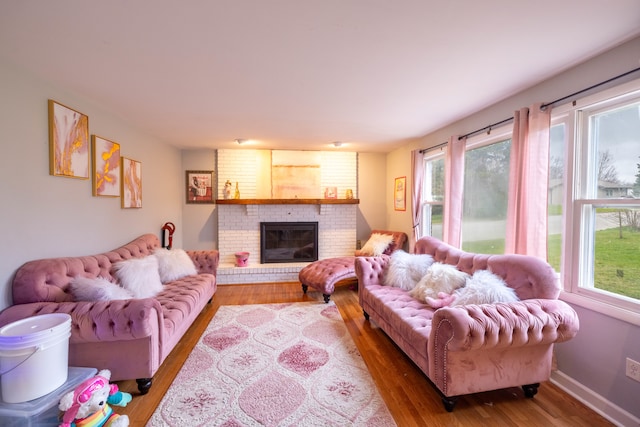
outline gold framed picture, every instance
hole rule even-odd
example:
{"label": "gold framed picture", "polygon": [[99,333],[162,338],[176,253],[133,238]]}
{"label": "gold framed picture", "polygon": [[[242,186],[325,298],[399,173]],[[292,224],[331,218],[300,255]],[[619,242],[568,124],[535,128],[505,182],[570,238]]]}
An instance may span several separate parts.
{"label": "gold framed picture", "polygon": [[92,135],[92,150],[93,154],[92,158],[93,182],[93,196],[120,197],[120,168],[121,164],[120,153],[120,144],[106,139],[96,135]]}
{"label": "gold framed picture", "polygon": [[141,163],[135,160],[123,157],[121,157],[121,208],[142,208],[142,190],[141,167]]}
{"label": "gold framed picture", "polygon": [[401,177],[395,178],[394,189],[394,210],[399,211],[406,211],[406,177]]}
{"label": "gold framed picture", "polygon": [[84,179],[89,179],[89,137],[88,116],[50,99],[48,100],[49,132],[50,175]]}

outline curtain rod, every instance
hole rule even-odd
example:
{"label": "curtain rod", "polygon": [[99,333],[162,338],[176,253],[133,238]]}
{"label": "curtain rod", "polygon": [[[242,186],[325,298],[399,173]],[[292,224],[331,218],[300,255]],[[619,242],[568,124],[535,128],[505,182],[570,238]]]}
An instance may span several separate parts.
{"label": "curtain rod", "polygon": [[[540,108],[543,110],[548,107],[589,91],[634,73],[640,71],[640,67],[636,68],[614,77],[608,79],[568,95],[547,103],[542,104]],[[514,117],[512,116],[508,118],[468,133],[459,137],[458,140],[460,140],[479,133],[489,130],[489,131],[494,127],[505,124],[514,119]],[[421,153],[447,145],[448,141],[435,146],[419,150],[420,154]]]}

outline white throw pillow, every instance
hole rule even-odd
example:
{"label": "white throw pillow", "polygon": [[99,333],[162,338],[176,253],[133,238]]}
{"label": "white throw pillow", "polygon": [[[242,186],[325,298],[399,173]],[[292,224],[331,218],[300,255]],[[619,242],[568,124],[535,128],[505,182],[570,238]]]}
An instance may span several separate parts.
{"label": "white throw pillow", "polygon": [[116,284],[111,282],[107,279],[102,277],[92,278],[77,276],[70,281],[70,286],[71,292],[76,301],[92,301],[115,300],[123,300],[133,298],[132,293]]}
{"label": "white throw pillow", "polygon": [[133,258],[117,262],[112,266],[113,274],[118,280],[122,287],[128,290],[133,294],[135,298],[143,298],[152,297],[164,289],[160,279],[158,261],[155,256],[151,255],[141,258]]}
{"label": "white throw pillow", "polygon": [[153,252],[158,261],[160,279],[162,283],[166,283],[183,278],[183,277],[197,274],[197,270],[193,261],[183,249],[174,249],[158,248]]}
{"label": "white throw pillow", "polygon": [[468,279],[464,287],[456,291],[455,299],[451,305],[456,306],[474,304],[488,304],[500,302],[515,302],[519,300],[514,290],[507,285],[502,278],[487,270],[478,270]]}
{"label": "white throw pillow", "polygon": [[393,235],[389,234],[373,233],[365,244],[360,251],[362,255],[369,256],[379,256],[383,254],[387,248],[393,241]]}
{"label": "white throw pillow", "polygon": [[402,250],[395,250],[390,258],[388,266],[382,280],[383,285],[398,287],[405,290],[410,290],[414,288],[416,284],[426,273],[429,267],[433,264],[434,260],[432,256],[427,254],[410,254]]}
{"label": "white throw pillow", "polygon": [[459,270],[455,266],[443,263],[434,262],[430,267],[425,274],[410,292],[411,296],[421,301],[427,301],[427,297],[436,298],[439,293],[442,292],[449,294],[464,286],[470,275]]}

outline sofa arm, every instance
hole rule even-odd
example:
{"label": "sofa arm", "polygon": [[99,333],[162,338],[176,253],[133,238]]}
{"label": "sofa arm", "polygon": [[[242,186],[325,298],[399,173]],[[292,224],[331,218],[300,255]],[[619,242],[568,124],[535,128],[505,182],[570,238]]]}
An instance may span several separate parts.
{"label": "sofa arm", "polygon": [[382,256],[362,257],[355,257],[355,272],[359,286],[381,285],[385,269],[389,262],[390,257],[386,255],[380,255]]}
{"label": "sofa arm", "polygon": [[199,273],[208,273],[216,275],[219,262],[219,251],[215,250],[187,250],[186,253],[190,256],[194,263]]}
{"label": "sofa arm", "polygon": [[429,340],[429,352],[454,351],[467,351],[482,348],[498,348],[544,344],[567,341],[575,336],[579,328],[579,322],[577,314],[569,305],[560,300],[542,299],[532,299],[511,303],[504,303],[446,307],[436,310],[432,322],[431,336]]}
{"label": "sofa arm", "polygon": [[163,327],[162,310],[159,302],[155,298],[138,299],[88,302],[90,301],[56,303],[46,302],[13,305],[0,312],[0,325],[5,325],[14,321],[37,315],[56,313],[68,313],[72,318],[70,343],[77,343],[132,340],[151,336],[155,331],[159,331],[159,341],[162,342]]}

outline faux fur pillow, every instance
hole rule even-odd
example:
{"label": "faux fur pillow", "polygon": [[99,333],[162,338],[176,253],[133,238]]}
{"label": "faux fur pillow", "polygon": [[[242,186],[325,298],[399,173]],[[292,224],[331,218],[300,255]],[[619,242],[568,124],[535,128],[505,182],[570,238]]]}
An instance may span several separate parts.
{"label": "faux fur pillow", "polygon": [[396,250],[392,254],[386,271],[382,279],[383,285],[398,287],[405,290],[410,290],[414,288],[416,284],[425,274],[434,261],[432,256],[427,254],[410,254],[402,250]]}
{"label": "faux fur pillow", "polygon": [[465,287],[456,291],[455,299],[451,305],[454,306],[474,304],[487,304],[501,302],[514,302],[519,300],[514,290],[507,285],[502,278],[487,270],[477,270],[467,281]]}
{"label": "faux fur pillow", "polygon": [[182,249],[174,249],[158,248],[153,252],[158,261],[160,279],[162,283],[166,283],[183,278],[183,277],[197,274],[197,270],[192,260],[186,252]]}
{"label": "faux fur pillow", "polygon": [[118,262],[113,265],[113,274],[118,280],[122,287],[128,290],[133,294],[135,298],[142,298],[153,297],[163,289],[163,286],[159,274],[159,267],[157,258],[152,255],[141,258],[133,258]]}
{"label": "faux fur pillow", "polygon": [[369,239],[361,249],[360,253],[365,256],[379,256],[383,254],[388,247],[393,241],[393,235],[389,234],[373,233]]}
{"label": "faux fur pillow", "polygon": [[132,293],[103,277],[91,278],[77,276],[70,281],[70,286],[71,292],[76,301],[91,301],[114,300],[121,300],[134,298]]}
{"label": "faux fur pillow", "polygon": [[434,262],[417,284],[410,292],[411,296],[421,301],[427,301],[427,297],[435,298],[441,292],[449,294],[460,288],[465,286],[466,281],[470,278],[469,274],[460,271],[455,266],[443,263]]}

